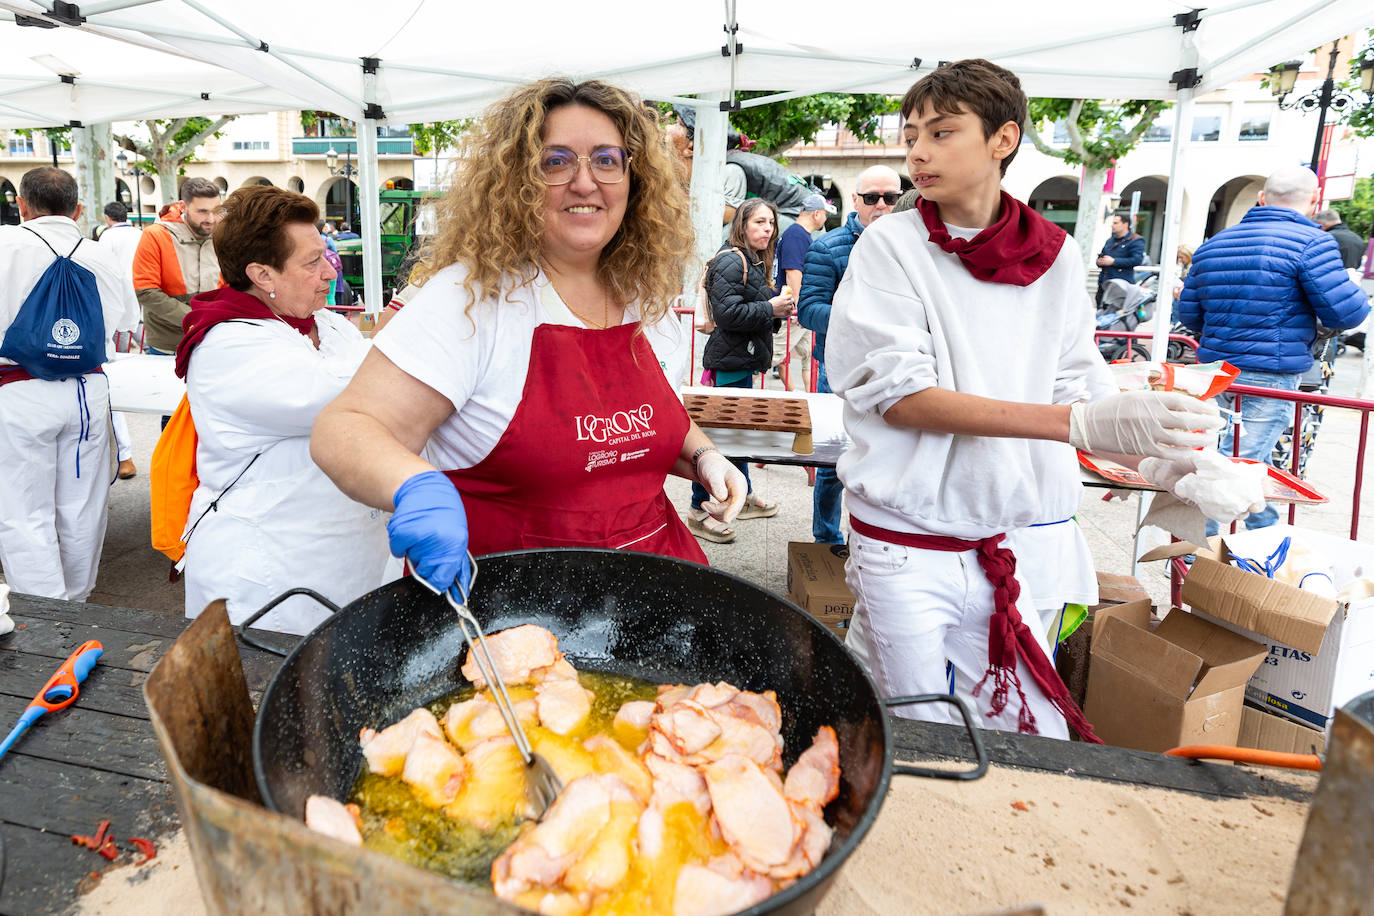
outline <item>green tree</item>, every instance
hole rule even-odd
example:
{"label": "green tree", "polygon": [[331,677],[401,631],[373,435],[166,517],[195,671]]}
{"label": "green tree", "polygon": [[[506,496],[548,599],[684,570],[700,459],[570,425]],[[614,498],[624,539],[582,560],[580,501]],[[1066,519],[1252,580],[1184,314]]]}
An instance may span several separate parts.
{"label": "green tree", "polygon": [[[1170,106],[1168,102],[1153,100],[1107,101],[1103,100],[1035,98],[1030,101],[1030,111],[1026,126],[1027,136],[1039,151],[1072,165],[1084,167],[1074,237],[1082,252],[1085,267],[1095,260],[1094,241],[1101,215],[1102,188],[1108,171],[1116,161],[1135,147],[1160,113]],[[1069,143],[1063,148],[1052,146],[1042,138],[1041,128],[1062,120],[1067,128]]]}
{"label": "green tree", "polygon": [[[897,111],[900,103],[899,97],[875,94],[821,93],[733,111],[730,117],[731,126],[757,142],[754,152],[776,157],[794,145],[812,141],[822,128],[831,124],[843,126],[861,140],[874,143],[880,140],[879,128],[881,115]],[[737,93],[737,99],[741,101],[776,94],[771,91],[746,91]]]}
{"label": "green tree", "polygon": [[[1358,53],[1352,54],[1350,64],[1350,79],[1342,83],[1341,88],[1347,91],[1356,101],[1346,119],[1358,136],[1366,137],[1374,136],[1374,98],[1364,96],[1360,90],[1359,85],[1361,64],[1365,61],[1374,61],[1374,29],[1369,29],[1364,45]],[[1364,105],[1358,104],[1363,99]]]}
{"label": "green tree", "polygon": [[473,123],[474,119],[461,119],[426,123],[413,123],[408,125],[414,142],[414,151],[417,156],[424,157],[455,145],[460,135]]}
{"label": "green tree", "polygon": [[1349,200],[1332,202],[1332,207],[1337,210],[1352,230],[1367,240],[1374,236],[1374,177],[1359,178],[1355,183],[1353,197]]}
{"label": "green tree", "polygon": [[163,204],[173,201],[177,194],[177,177],[185,172],[184,163],[194,160],[194,150],[209,137],[219,137],[221,128],[238,116],[230,115],[213,120],[202,117],[181,118],[170,120],[150,120],[138,122],[144,126],[150,137],[145,141],[122,134],[114,134],[115,143],[126,150],[137,153],[148,162],[139,164],[146,170],[151,169],[158,175]]}

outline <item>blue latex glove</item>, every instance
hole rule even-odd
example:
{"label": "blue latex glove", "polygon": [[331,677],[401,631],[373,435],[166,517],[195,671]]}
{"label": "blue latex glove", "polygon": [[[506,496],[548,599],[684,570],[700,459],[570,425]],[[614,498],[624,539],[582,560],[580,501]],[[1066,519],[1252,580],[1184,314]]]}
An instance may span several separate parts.
{"label": "blue latex glove", "polygon": [[394,496],[395,511],[388,525],[389,545],[393,556],[408,558],[417,575],[439,589],[446,590],[458,581],[466,591],[472,574],[468,560],[468,524],[460,496],[453,484],[439,471],[428,471],[411,476],[399,487]]}

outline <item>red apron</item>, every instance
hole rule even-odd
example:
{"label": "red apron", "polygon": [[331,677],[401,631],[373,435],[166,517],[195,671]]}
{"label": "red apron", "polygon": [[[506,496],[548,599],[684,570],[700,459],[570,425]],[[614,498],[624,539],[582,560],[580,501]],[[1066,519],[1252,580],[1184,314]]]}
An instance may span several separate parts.
{"label": "red apron", "polygon": [[535,327],[526,381],[515,415],[493,451],[472,468],[444,471],[463,496],[473,555],[518,549],[568,546],[625,549],[707,563],[706,557],[664,492],[663,482],[680,456],[690,421],[683,405],[666,380],[657,357],[636,323],[603,330],[545,324]]}

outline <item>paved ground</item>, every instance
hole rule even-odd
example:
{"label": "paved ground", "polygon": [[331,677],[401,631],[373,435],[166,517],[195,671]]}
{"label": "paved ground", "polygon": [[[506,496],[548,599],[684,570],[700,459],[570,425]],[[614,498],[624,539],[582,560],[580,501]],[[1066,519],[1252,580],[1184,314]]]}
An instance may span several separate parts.
{"label": "paved ground", "polygon": [[[148,545],[149,499],[146,471],[159,428],[157,416],[132,414],[128,416],[139,476],[112,486],[110,518],[97,588],[90,599],[93,603],[143,608],[172,613],[182,613],[184,601],[182,584],[168,582],[169,560]],[[811,540],[812,491],[802,468],[771,466],[750,469],[757,491],[781,502],[781,510],[775,518],[739,522],[737,540],[729,545],[703,544],[712,564],[780,593],[785,592],[787,542]],[[1300,510],[1298,524],[1349,537],[1350,501],[1359,427],[1359,413],[1328,409],[1309,471],[1309,480],[1332,499],[1329,504]],[[1089,489],[1079,516],[1101,571],[1128,572],[1139,497],[1103,502],[1100,491]],[[1338,364],[1331,394],[1350,394],[1355,390],[1360,370],[1360,352],[1352,350]],[[1142,581],[1159,603],[1167,600],[1168,584],[1162,564],[1142,570]],[[1360,540],[1374,540],[1374,484],[1372,480],[1361,503]],[[681,510],[688,506],[687,482],[671,478],[666,489]]]}

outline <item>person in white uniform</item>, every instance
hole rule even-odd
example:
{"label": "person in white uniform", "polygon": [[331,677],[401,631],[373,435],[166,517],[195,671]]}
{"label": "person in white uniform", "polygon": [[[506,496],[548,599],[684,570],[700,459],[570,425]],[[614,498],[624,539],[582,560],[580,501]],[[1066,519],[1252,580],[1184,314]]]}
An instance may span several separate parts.
{"label": "person in white uniform", "polygon": [[[13,591],[82,602],[94,588],[107,521],[107,491],[111,481],[107,378],[99,372],[58,380],[35,379],[12,360],[0,359],[0,540],[0,565]],[[94,242],[84,241],[76,221],[81,211],[75,179],[59,169],[33,169],[22,176],[18,204],[23,225],[0,227],[0,338],[9,330],[30,293],[59,252],[94,274],[105,328],[113,328],[131,304],[132,287],[123,280],[110,253]]]}
{"label": "person in white uniform", "polygon": [[[140,230],[127,221],[128,209],[122,202],[115,201],[105,205],[104,212],[107,228],[100,234],[99,243],[113,254],[123,276],[127,279],[132,290],[132,265],[141,235]],[[118,475],[119,479],[129,479],[136,476],[136,468],[132,460],[132,444],[125,415],[120,411],[112,411],[111,419],[115,445],[117,449]],[[115,327],[106,329],[114,339],[121,332],[135,333],[141,321],[141,309],[136,307],[123,316]]]}
{"label": "person in white uniform", "polygon": [[[292,587],[309,587],[342,606],[381,584],[387,556],[386,514],[348,499],[309,458],[309,433],[319,411],[346,387],[369,347],[353,324],[324,307],[333,270],[323,256],[324,242],[315,228],[319,208],[304,195],[269,186],[250,186],[230,194],[213,235],[226,287],[193,298],[176,356],[176,373],[186,379],[188,400],[198,436],[196,462],[199,484],[191,503],[185,539],[186,616],[196,618],[214,599],[227,598],[230,620],[237,623]],[[324,606],[298,595],[280,605],[254,625],[294,633],[306,633],[329,615]]]}
{"label": "person in white uniform", "polygon": [[[955,694],[966,699],[982,726],[1065,737],[1070,724],[1087,740],[1097,740],[1050,663],[1038,603],[1004,540],[1008,532],[1071,518],[1082,495],[1072,446],[1114,454],[1166,456],[1205,443],[1221,421],[1211,405],[1173,393],[1135,392],[1096,398],[1103,362],[1093,342],[1080,253],[1064,232],[1000,190],[1002,174],[1019,147],[1028,102],[1015,75],[986,61],[968,60],[941,67],[912,86],[901,105],[910,176],[922,196],[915,210],[878,220],[860,236],[834,300],[827,343],[827,375],[844,402],[844,423],[853,444],[836,467],[846,490],[853,533],[846,578],[857,599],[849,640],[861,652],[885,696],[950,692],[949,665]],[[947,707],[921,706],[906,714],[945,719]]]}

